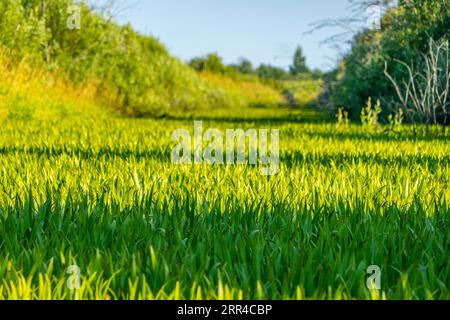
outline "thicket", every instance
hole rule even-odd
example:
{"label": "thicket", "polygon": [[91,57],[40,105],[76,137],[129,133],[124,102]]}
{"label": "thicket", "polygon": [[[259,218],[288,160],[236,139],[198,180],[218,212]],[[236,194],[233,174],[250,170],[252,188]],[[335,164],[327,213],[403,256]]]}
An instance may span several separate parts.
{"label": "thicket", "polygon": [[80,30],[68,28],[68,21],[72,18],[74,1],[70,0],[11,0],[0,2],[0,45],[7,50],[6,54],[17,65],[25,60],[33,67],[44,68],[53,73],[78,85],[85,83],[95,83],[98,99],[125,114],[134,116],[161,115],[174,111],[208,107],[214,108],[229,107],[229,99],[226,92],[205,82],[190,68],[178,60],[170,56],[164,46],[155,38],[139,34],[129,25],[121,26],[92,9],[84,3],[79,4],[81,21]]}
{"label": "thicket", "polygon": [[[411,73],[406,66],[414,70],[413,75],[417,90],[427,91],[427,82],[421,80],[420,74],[426,74],[427,62],[430,58],[430,40],[440,44],[448,42],[450,26],[450,0],[400,0],[397,6],[388,10],[382,20],[382,30],[364,30],[357,34],[352,43],[351,52],[343,59],[331,88],[329,95],[330,106],[337,108],[344,107],[354,120],[360,117],[362,107],[370,96],[375,101],[380,99],[382,108],[381,119],[387,120],[390,115],[402,107],[407,115],[413,112],[416,108],[410,99],[407,104],[401,101],[395,86],[386,75],[385,71],[403,88],[403,83],[407,86],[411,79]],[[441,109],[434,117],[420,117],[416,111],[414,117],[407,117],[407,121],[413,122],[434,123],[444,124],[449,119]],[[437,74],[443,82],[440,86],[445,85],[445,74],[449,72],[443,53],[448,46],[441,46],[441,62],[438,66]],[[448,100],[440,105],[449,104]]]}

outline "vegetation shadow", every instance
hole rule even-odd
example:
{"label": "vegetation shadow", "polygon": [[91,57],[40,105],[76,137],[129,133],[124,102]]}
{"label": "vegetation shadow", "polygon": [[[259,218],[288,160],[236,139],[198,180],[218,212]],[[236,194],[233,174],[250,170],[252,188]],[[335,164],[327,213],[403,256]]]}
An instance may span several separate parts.
{"label": "vegetation shadow", "polygon": [[309,132],[305,133],[307,136],[312,138],[317,137],[326,139],[345,140],[368,141],[383,141],[387,142],[392,141],[397,141],[401,142],[410,141],[422,141],[427,142],[446,141],[450,141],[450,136],[435,133],[426,135],[424,134],[415,134],[411,131],[412,132],[404,132],[398,133],[390,131],[386,132],[387,131],[378,133],[354,132]]}

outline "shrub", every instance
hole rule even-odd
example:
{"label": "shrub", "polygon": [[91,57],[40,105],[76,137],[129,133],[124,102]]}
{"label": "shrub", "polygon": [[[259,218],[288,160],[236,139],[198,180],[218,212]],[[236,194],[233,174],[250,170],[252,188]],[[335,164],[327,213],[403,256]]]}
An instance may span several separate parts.
{"label": "shrub", "polygon": [[29,61],[23,60],[19,63],[13,62],[11,58],[5,50],[0,47],[0,120],[9,119],[17,119],[25,121],[32,120],[43,120],[51,118],[62,118],[74,113],[90,115],[96,117],[105,113],[100,111],[97,105],[98,101],[96,96],[97,90],[96,84],[87,82],[77,86],[62,77],[43,68],[31,67]]}
{"label": "shrub", "polygon": [[81,30],[70,30],[67,26],[68,13],[67,8],[73,4],[72,0],[37,1],[33,0],[12,0],[0,3],[0,44],[9,49],[12,59],[18,64],[25,56],[32,66],[45,68],[56,73],[61,73],[76,85],[86,82],[96,82],[98,86],[98,93],[108,105],[128,115],[135,116],[158,115],[200,107],[213,107],[217,99],[222,99],[221,104],[226,104],[228,100],[224,94],[218,96],[209,90],[216,90],[201,80],[193,70],[168,54],[164,46],[157,39],[138,34],[129,25],[121,26],[103,17],[84,4],[80,6],[82,19]]}
{"label": "shrub", "polygon": [[394,79],[386,69],[385,73],[393,85],[399,98],[401,106],[408,117],[413,122],[422,122],[428,124],[442,124],[444,133],[449,116],[450,102],[450,65],[449,44],[448,40],[444,40],[437,42],[430,38],[428,54],[422,54],[418,63],[419,67],[416,71],[415,65],[411,66],[404,62],[398,61],[407,71],[408,78],[400,83]]}
{"label": "shrub", "polygon": [[356,119],[361,111],[361,107],[368,97],[382,101],[383,105],[382,119],[386,119],[392,110],[396,109],[398,98],[394,88],[384,74],[385,64],[387,62],[391,76],[401,82],[409,77],[404,71],[402,66],[395,61],[400,60],[419,68],[416,64],[421,53],[426,52],[428,48],[428,39],[448,39],[450,27],[450,2],[446,0],[429,1],[425,0],[400,0],[398,6],[388,10],[382,21],[382,30],[364,30],[355,36],[350,53],[345,57],[340,65],[335,81],[332,86],[329,102],[332,107],[345,105],[352,118]]}
{"label": "shrub", "polygon": [[337,123],[337,128],[339,129],[343,129],[347,127],[349,123],[349,121],[348,112],[343,108],[339,108],[337,114],[336,113]]}

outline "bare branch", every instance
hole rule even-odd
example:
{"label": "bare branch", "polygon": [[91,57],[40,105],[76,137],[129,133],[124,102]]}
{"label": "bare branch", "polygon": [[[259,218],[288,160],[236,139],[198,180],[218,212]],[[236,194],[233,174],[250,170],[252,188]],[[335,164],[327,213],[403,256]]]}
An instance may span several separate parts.
{"label": "bare branch", "polygon": [[[448,107],[450,103],[448,100],[450,88],[449,52],[448,41],[441,41],[437,43],[432,39],[430,39],[428,53],[420,55],[422,62],[419,66],[421,71],[415,71],[413,67],[402,61],[398,60],[394,60],[405,68],[407,72],[408,82],[402,80],[403,89],[393,77],[389,74],[386,62],[384,73],[394,87],[405,113],[408,115],[413,111],[420,116],[421,120],[428,124],[435,123],[433,124],[442,123],[444,133],[449,116]],[[440,122],[439,116],[443,120]]]}

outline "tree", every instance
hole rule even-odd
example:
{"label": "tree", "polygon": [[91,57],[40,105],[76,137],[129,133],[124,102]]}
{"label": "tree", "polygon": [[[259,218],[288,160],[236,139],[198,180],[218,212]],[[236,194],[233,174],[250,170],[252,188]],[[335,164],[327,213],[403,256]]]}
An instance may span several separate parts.
{"label": "tree", "polygon": [[227,73],[227,67],[223,62],[221,57],[216,53],[211,53],[204,57],[197,57],[192,59],[189,63],[189,65],[197,71],[200,72],[206,72],[204,71],[216,73],[223,74]]}
{"label": "tree", "polygon": [[396,60],[406,68],[409,79],[403,80],[401,84],[391,76],[387,69],[387,62],[385,66],[385,74],[392,83],[398,95],[400,101],[400,105],[411,121],[418,120],[427,124],[434,124],[441,123],[444,135],[449,117],[450,95],[450,58],[449,41],[445,40],[435,41],[430,38],[429,43],[429,49],[427,54],[420,54],[419,69],[414,65],[409,65],[402,61]]}
{"label": "tree", "polygon": [[293,64],[290,68],[290,70],[291,74],[295,76],[302,73],[306,73],[310,71],[309,70],[306,64],[306,59],[300,46],[298,46],[295,52],[293,60]]}
{"label": "tree", "polygon": [[283,80],[287,78],[287,74],[285,70],[281,68],[268,65],[262,64],[257,68],[256,72],[259,77],[263,79]]}
{"label": "tree", "polygon": [[253,65],[251,61],[245,58],[240,58],[238,64],[231,66],[238,72],[244,74],[250,74],[254,73]]}

